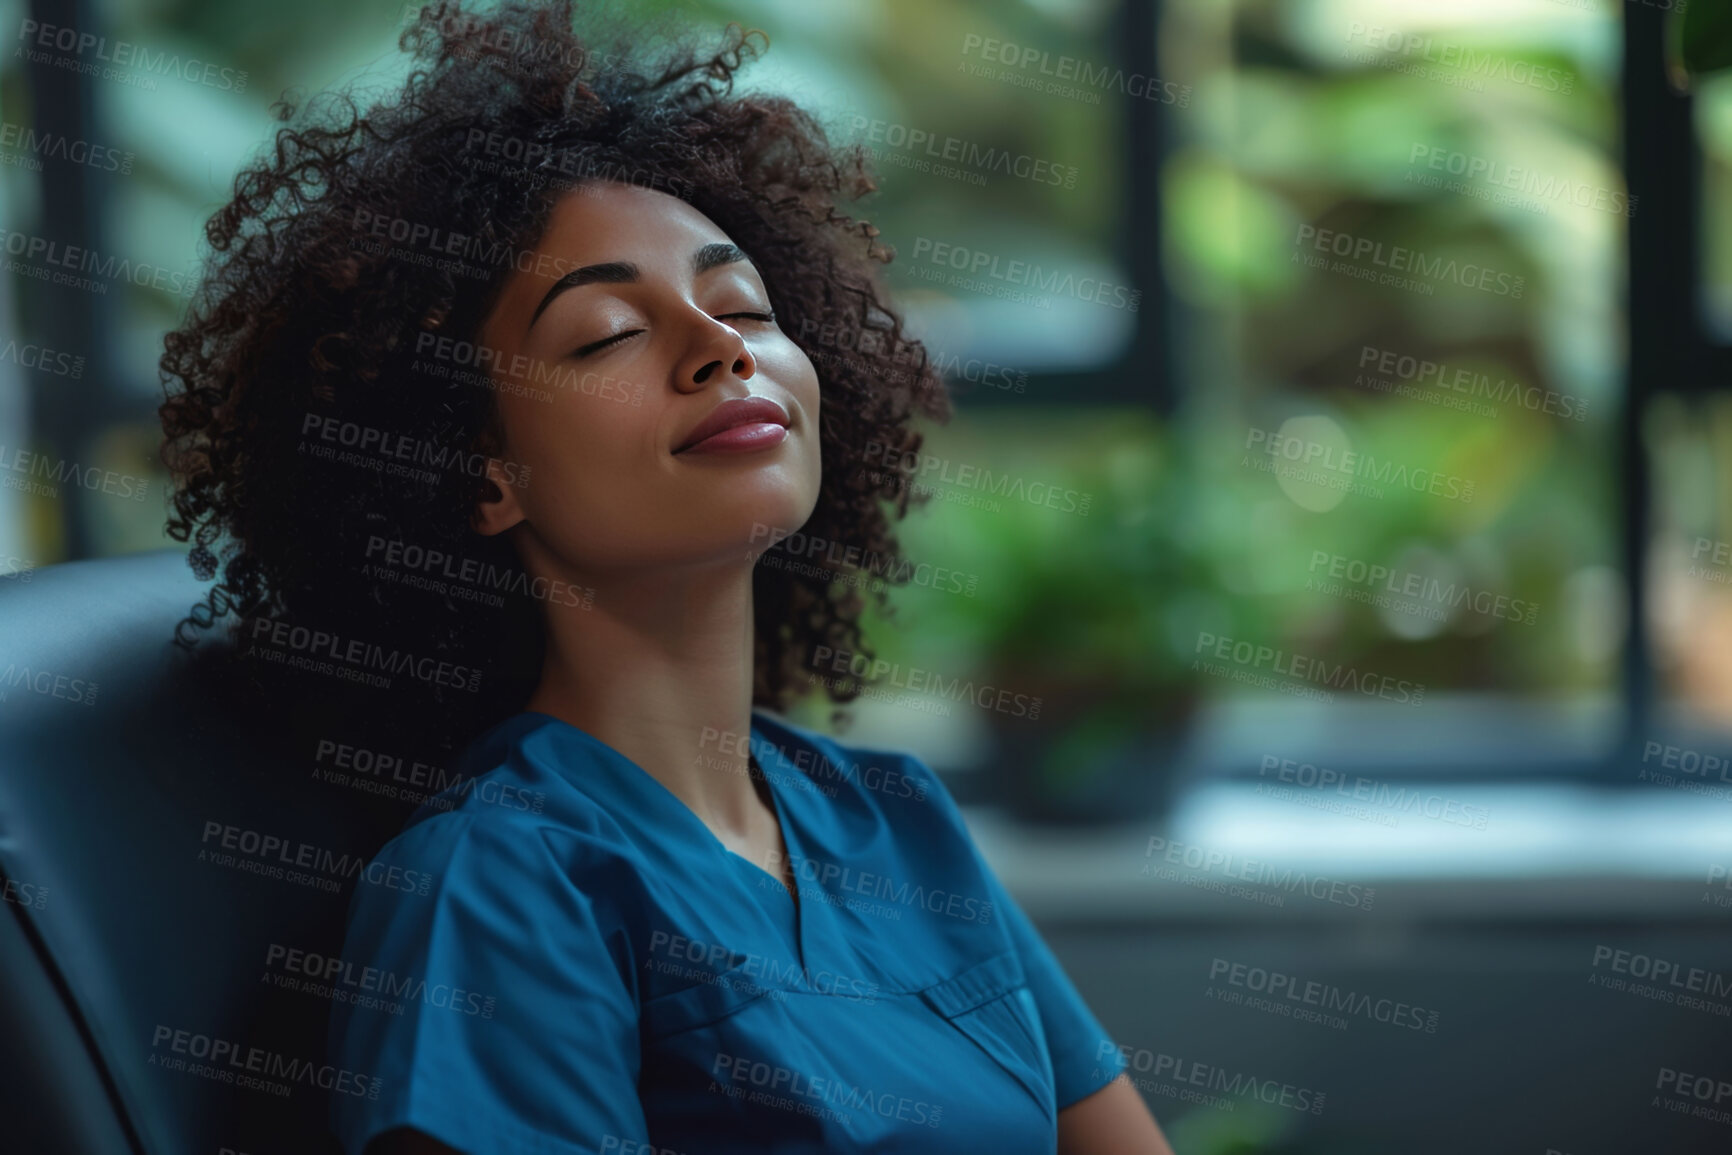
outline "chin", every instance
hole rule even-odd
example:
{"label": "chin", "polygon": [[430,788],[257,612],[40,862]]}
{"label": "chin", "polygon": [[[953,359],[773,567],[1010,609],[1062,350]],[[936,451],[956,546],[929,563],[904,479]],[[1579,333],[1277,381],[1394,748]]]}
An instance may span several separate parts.
{"label": "chin", "polygon": [[732,529],[729,548],[742,548],[754,554],[760,554],[781,540],[799,531],[810,517],[817,504],[817,495],[815,485],[809,493],[794,492],[791,488],[779,487],[773,492],[759,493],[751,499],[737,503],[730,502],[725,510],[717,510],[715,519],[709,525],[730,525]]}

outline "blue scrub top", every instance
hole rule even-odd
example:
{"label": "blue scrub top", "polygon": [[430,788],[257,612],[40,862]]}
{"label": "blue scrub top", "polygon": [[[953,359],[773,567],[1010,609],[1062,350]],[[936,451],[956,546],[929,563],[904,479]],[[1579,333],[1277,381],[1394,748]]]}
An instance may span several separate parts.
{"label": "blue scrub top", "polygon": [[751,749],[766,773],[798,886],[799,902],[766,870],[724,847],[692,810],[637,764],[586,732],[544,713],[522,712],[486,731],[455,766],[464,778],[417,812],[375,861],[433,876],[428,895],[361,886],[351,904],[344,957],[350,996],[331,1013],[331,1063],[380,1076],[379,1097],[332,1096],[332,1126],[351,1155],[381,1132],[408,1125],[472,1155],[814,1152],[1054,1153],[1057,1111],[1104,1087],[1126,1064],[1036,931],[973,846],[955,803],[933,771],[911,754],[854,746],[754,710]]}

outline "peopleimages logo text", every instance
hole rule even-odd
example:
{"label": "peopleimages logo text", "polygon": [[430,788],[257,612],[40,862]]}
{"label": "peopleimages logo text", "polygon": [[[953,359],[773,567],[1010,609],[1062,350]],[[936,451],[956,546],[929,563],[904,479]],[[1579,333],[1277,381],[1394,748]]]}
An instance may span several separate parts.
{"label": "peopleimages logo text", "polygon": [[[487,477],[488,456],[341,419],[309,412],[303,418],[301,429],[303,436],[310,433],[324,442],[350,448],[385,459],[408,461],[431,470],[455,469],[475,477]],[[530,466],[501,460],[504,482],[521,489],[529,483]]]}
{"label": "peopleimages logo text", "polygon": [[144,45],[122,40],[112,41],[92,33],[26,19],[21,22],[18,37],[21,53],[34,49],[55,51],[124,68],[136,68],[145,73],[177,77],[185,81],[236,92],[245,91],[248,72],[190,58],[183,59],[178,53],[152,50]]}
{"label": "peopleimages logo text", "polygon": [[[136,501],[144,501],[149,491],[149,481],[93,466],[82,467],[66,459],[57,459],[45,454],[15,447],[9,452],[5,443],[0,443],[0,473],[12,473],[34,478],[41,478],[55,485],[70,483],[91,491],[97,491]],[[5,488],[25,488],[13,478],[6,478],[0,485]],[[45,495],[54,497],[54,491],[50,488]]]}
{"label": "peopleimages logo text", "polygon": [[293,624],[285,620],[260,617],[254,621],[250,636],[256,645],[262,640],[287,651],[314,655],[361,669],[376,669],[391,674],[406,674],[425,683],[474,691],[479,688],[481,670],[443,660],[386,647],[357,638],[346,639],[332,632]]}
{"label": "peopleimages logo text", "polygon": [[1253,669],[1266,669],[1275,674],[1340,690],[1356,692],[1405,704],[1419,704],[1423,699],[1425,688],[1423,684],[1369,672],[1363,673],[1343,663],[1331,667],[1328,661],[1251,642],[1201,631],[1194,652]]}
{"label": "peopleimages logo text", "polygon": [[[267,946],[265,966],[319,984],[325,994],[336,996],[334,1000],[362,1005],[390,1000],[403,1000],[485,1019],[494,1019],[497,1000],[494,996],[444,983],[430,983],[424,978],[397,975],[389,970],[355,964],[338,956],[325,955],[273,942]],[[368,1000],[362,997],[375,994],[385,998]]]}
{"label": "peopleimages logo text", "polygon": [[1318,588],[1326,592],[1333,592],[1320,582],[1319,569],[1330,579],[1401,598],[1408,598],[1456,609],[1466,604],[1479,614],[1501,620],[1534,624],[1538,604],[1482,588],[1477,590],[1465,583],[1444,580],[1436,576],[1363,561],[1322,550],[1312,550],[1306,589]]}
{"label": "peopleimages logo text", "polygon": [[1376,239],[1318,227],[1311,224],[1300,224],[1294,242],[1297,247],[1304,247],[1308,241],[1314,251],[1357,262],[1366,261],[1395,273],[1408,274],[1434,281],[1444,281],[1518,300],[1523,298],[1525,278],[1472,262],[1462,262],[1397,245],[1388,245]]}
{"label": "peopleimages logo text", "polygon": [[1548,67],[1429,35],[1409,33],[1354,21],[1349,24],[1346,39],[1350,43],[1361,40],[1368,48],[1396,56],[1410,58],[1456,70],[1480,80],[1499,80],[1566,95],[1574,92],[1575,76],[1566,70]]}
{"label": "peopleimages logo text", "polygon": [[1393,460],[1376,456],[1253,426],[1249,428],[1244,448],[1248,450],[1259,448],[1268,455],[1379,484],[1404,487],[1411,490],[1468,502],[1473,500],[1476,487],[1473,480],[1428,469],[1397,465]]}
{"label": "peopleimages logo text", "polygon": [[1372,346],[1361,346],[1358,365],[1361,370],[1369,368],[1397,379],[1500,403],[1513,403],[1527,410],[1579,421],[1585,420],[1589,404],[1587,399],[1526,385],[1500,377],[1494,382],[1489,374]]}
{"label": "peopleimages logo text", "polygon": [[364,555],[374,568],[381,565],[487,589],[573,607],[590,608],[596,591],[591,587],[579,587],[560,580],[537,576],[532,578],[520,568],[506,568],[472,558],[464,558],[444,551],[370,534]]}
{"label": "peopleimages logo text", "polygon": [[1231,986],[1346,1016],[1356,1017],[1426,1033],[1436,1033],[1439,1012],[1387,998],[1379,998],[1286,973],[1216,957],[1210,963],[1209,976],[1211,981],[1223,979]]}
{"label": "peopleimages logo text", "polygon": [[982,924],[991,923],[995,904],[990,900],[857,869],[849,864],[817,859],[791,852],[786,853],[770,850],[763,865],[779,874],[783,864],[787,863],[798,882],[813,884],[820,893],[831,892],[863,896]]}
{"label": "peopleimages logo text", "polygon": [[38,158],[54,159],[101,170],[130,175],[135,157],[131,151],[122,152],[116,148],[97,144],[21,123],[0,122],[0,148],[24,150]]}
{"label": "peopleimages logo text", "polygon": [[1116,66],[1096,64],[1082,59],[1061,54],[1055,58],[1049,50],[1033,45],[1022,45],[969,32],[964,38],[962,57],[978,53],[982,60],[1021,70],[1033,69],[1038,75],[1051,77],[1056,81],[1072,81],[1097,88],[1115,90],[1126,96],[1187,107],[1192,93],[1191,87],[1134,72],[1128,73]]}
{"label": "peopleimages logo text", "polygon": [[1077,167],[1025,154],[1017,154],[952,136],[940,136],[930,130],[855,114],[850,117],[853,129],[871,143],[923,154],[925,158],[951,162],[979,172],[992,172],[1071,189],[1076,186],[1078,175]]}
{"label": "peopleimages logo text", "polygon": [[[1128,1045],[1116,1045],[1110,1040],[1103,1039],[1096,1047],[1096,1062],[1100,1063],[1116,1052],[1130,1071],[1151,1073],[1155,1077],[1207,1089],[1315,1115],[1322,1114],[1326,1097],[1323,1092],[1241,1072],[1236,1073],[1217,1065]],[[1221,1104],[1230,1110],[1233,1105],[1229,1099]]]}
{"label": "peopleimages logo text", "polygon": [[154,1027],[150,1065],[164,1065],[155,1052],[164,1049],[172,1053],[206,1061],[223,1076],[219,1081],[232,1082],[237,1071],[315,1087],[335,1093],[377,1099],[381,1085],[380,1078],[288,1056],[255,1046],[245,1046],[233,1041],[159,1024]]}
{"label": "peopleimages logo text", "polygon": [[[221,850],[235,852],[257,861],[285,867],[315,870],[327,875],[353,879],[384,888],[423,896],[428,895],[432,876],[427,873],[367,859],[357,854],[339,853],[323,847],[214,820],[206,820],[200,842],[208,848],[213,840]],[[201,860],[207,859],[210,853],[207,849],[200,852]]]}
{"label": "peopleimages logo text", "polygon": [[1594,209],[1628,217],[1634,215],[1638,198],[1621,191],[1558,177],[1527,167],[1509,165],[1505,162],[1415,141],[1410,150],[1409,166],[1423,162],[1429,169],[1523,193],[1545,201],[1565,200],[1578,207]]}
{"label": "peopleimages logo text", "polygon": [[176,270],[109,254],[105,256],[96,250],[14,230],[0,229],[0,252],[24,262],[40,262],[40,267],[10,262],[11,271],[40,280],[48,280],[84,291],[107,293],[106,281],[122,281],[179,296],[190,295],[197,287],[196,273]]}
{"label": "peopleimages logo text", "polygon": [[1358,775],[1350,776],[1339,770],[1265,753],[1259,763],[1259,778],[1273,776],[1280,782],[1320,794],[1330,793],[1390,810],[1424,817],[1474,829],[1486,829],[1490,811],[1484,806],[1471,805],[1410,786],[1391,787],[1388,783]]}
{"label": "peopleimages logo text", "polygon": [[52,672],[10,662],[0,673],[0,703],[6,702],[12,689],[22,686],[32,692],[78,704],[95,705],[99,683]]}
{"label": "peopleimages logo text", "polygon": [[[1363,910],[1371,910],[1375,896],[1374,888],[1276,865],[1265,860],[1245,858],[1230,851],[1173,841],[1163,836],[1150,835],[1144,857],[1152,860],[1158,855],[1167,863],[1181,865],[1189,869],[1290,892],[1301,892],[1313,898]],[[1153,862],[1145,862],[1144,873],[1148,871]]]}
{"label": "peopleimages logo text", "polygon": [[1093,276],[1078,277],[1072,272],[1047,268],[1018,259],[1004,260],[997,254],[969,248],[921,235],[915,238],[912,253],[914,259],[953,269],[972,277],[983,277],[1059,296],[1070,296],[1080,300],[1105,304],[1135,312],[1140,305],[1141,291]]}
{"label": "peopleimages logo text", "polygon": [[820,645],[813,648],[811,664],[817,666],[828,665],[833,673],[844,673],[875,686],[888,685],[897,689],[929,694],[954,701],[968,701],[981,708],[1033,720],[1038,719],[1043,702],[1040,696],[1031,696],[988,684],[977,685],[971,678],[949,677],[937,671],[872,657],[864,653]]}

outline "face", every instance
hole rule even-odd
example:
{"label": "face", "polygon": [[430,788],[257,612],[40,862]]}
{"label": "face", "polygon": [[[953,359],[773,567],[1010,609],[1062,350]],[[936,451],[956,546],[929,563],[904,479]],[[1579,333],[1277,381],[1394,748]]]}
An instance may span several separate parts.
{"label": "face", "polygon": [[[554,208],[533,260],[520,260],[479,333],[480,343],[493,352],[503,437],[490,470],[497,484],[477,508],[473,524],[485,535],[509,531],[531,573],[617,574],[666,567],[744,562],[748,549],[762,550],[767,526],[787,533],[803,524],[816,505],[820,481],[819,384],[814,366],[773,319],[765,283],[750,261],[711,220],[685,202],[660,191],[601,182],[566,194]],[[720,438],[683,449],[701,425],[719,418],[733,429]],[[742,399],[755,399],[757,410],[730,404]]]}

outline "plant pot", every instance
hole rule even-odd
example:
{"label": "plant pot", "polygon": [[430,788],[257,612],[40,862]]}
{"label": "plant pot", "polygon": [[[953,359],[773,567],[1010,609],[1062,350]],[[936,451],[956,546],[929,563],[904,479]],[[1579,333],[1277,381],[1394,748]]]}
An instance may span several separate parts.
{"label": "plant pot", "polygon": [[[1172,686],[1132,695],[1121,685],[1095,679],[1076,681],[1047,681],[1035,691],[1041,699],[1039,719],[994,713],[992,719],[994,753],[990,766],[995,798],[1017,819],[1036,824],[1087,825],[1158,820],[1171,807],[1177,756],[1186,742],[1197,699],[1190,687]],[[999,685],[1034,686],[1027,676],[1008,672]]]}

